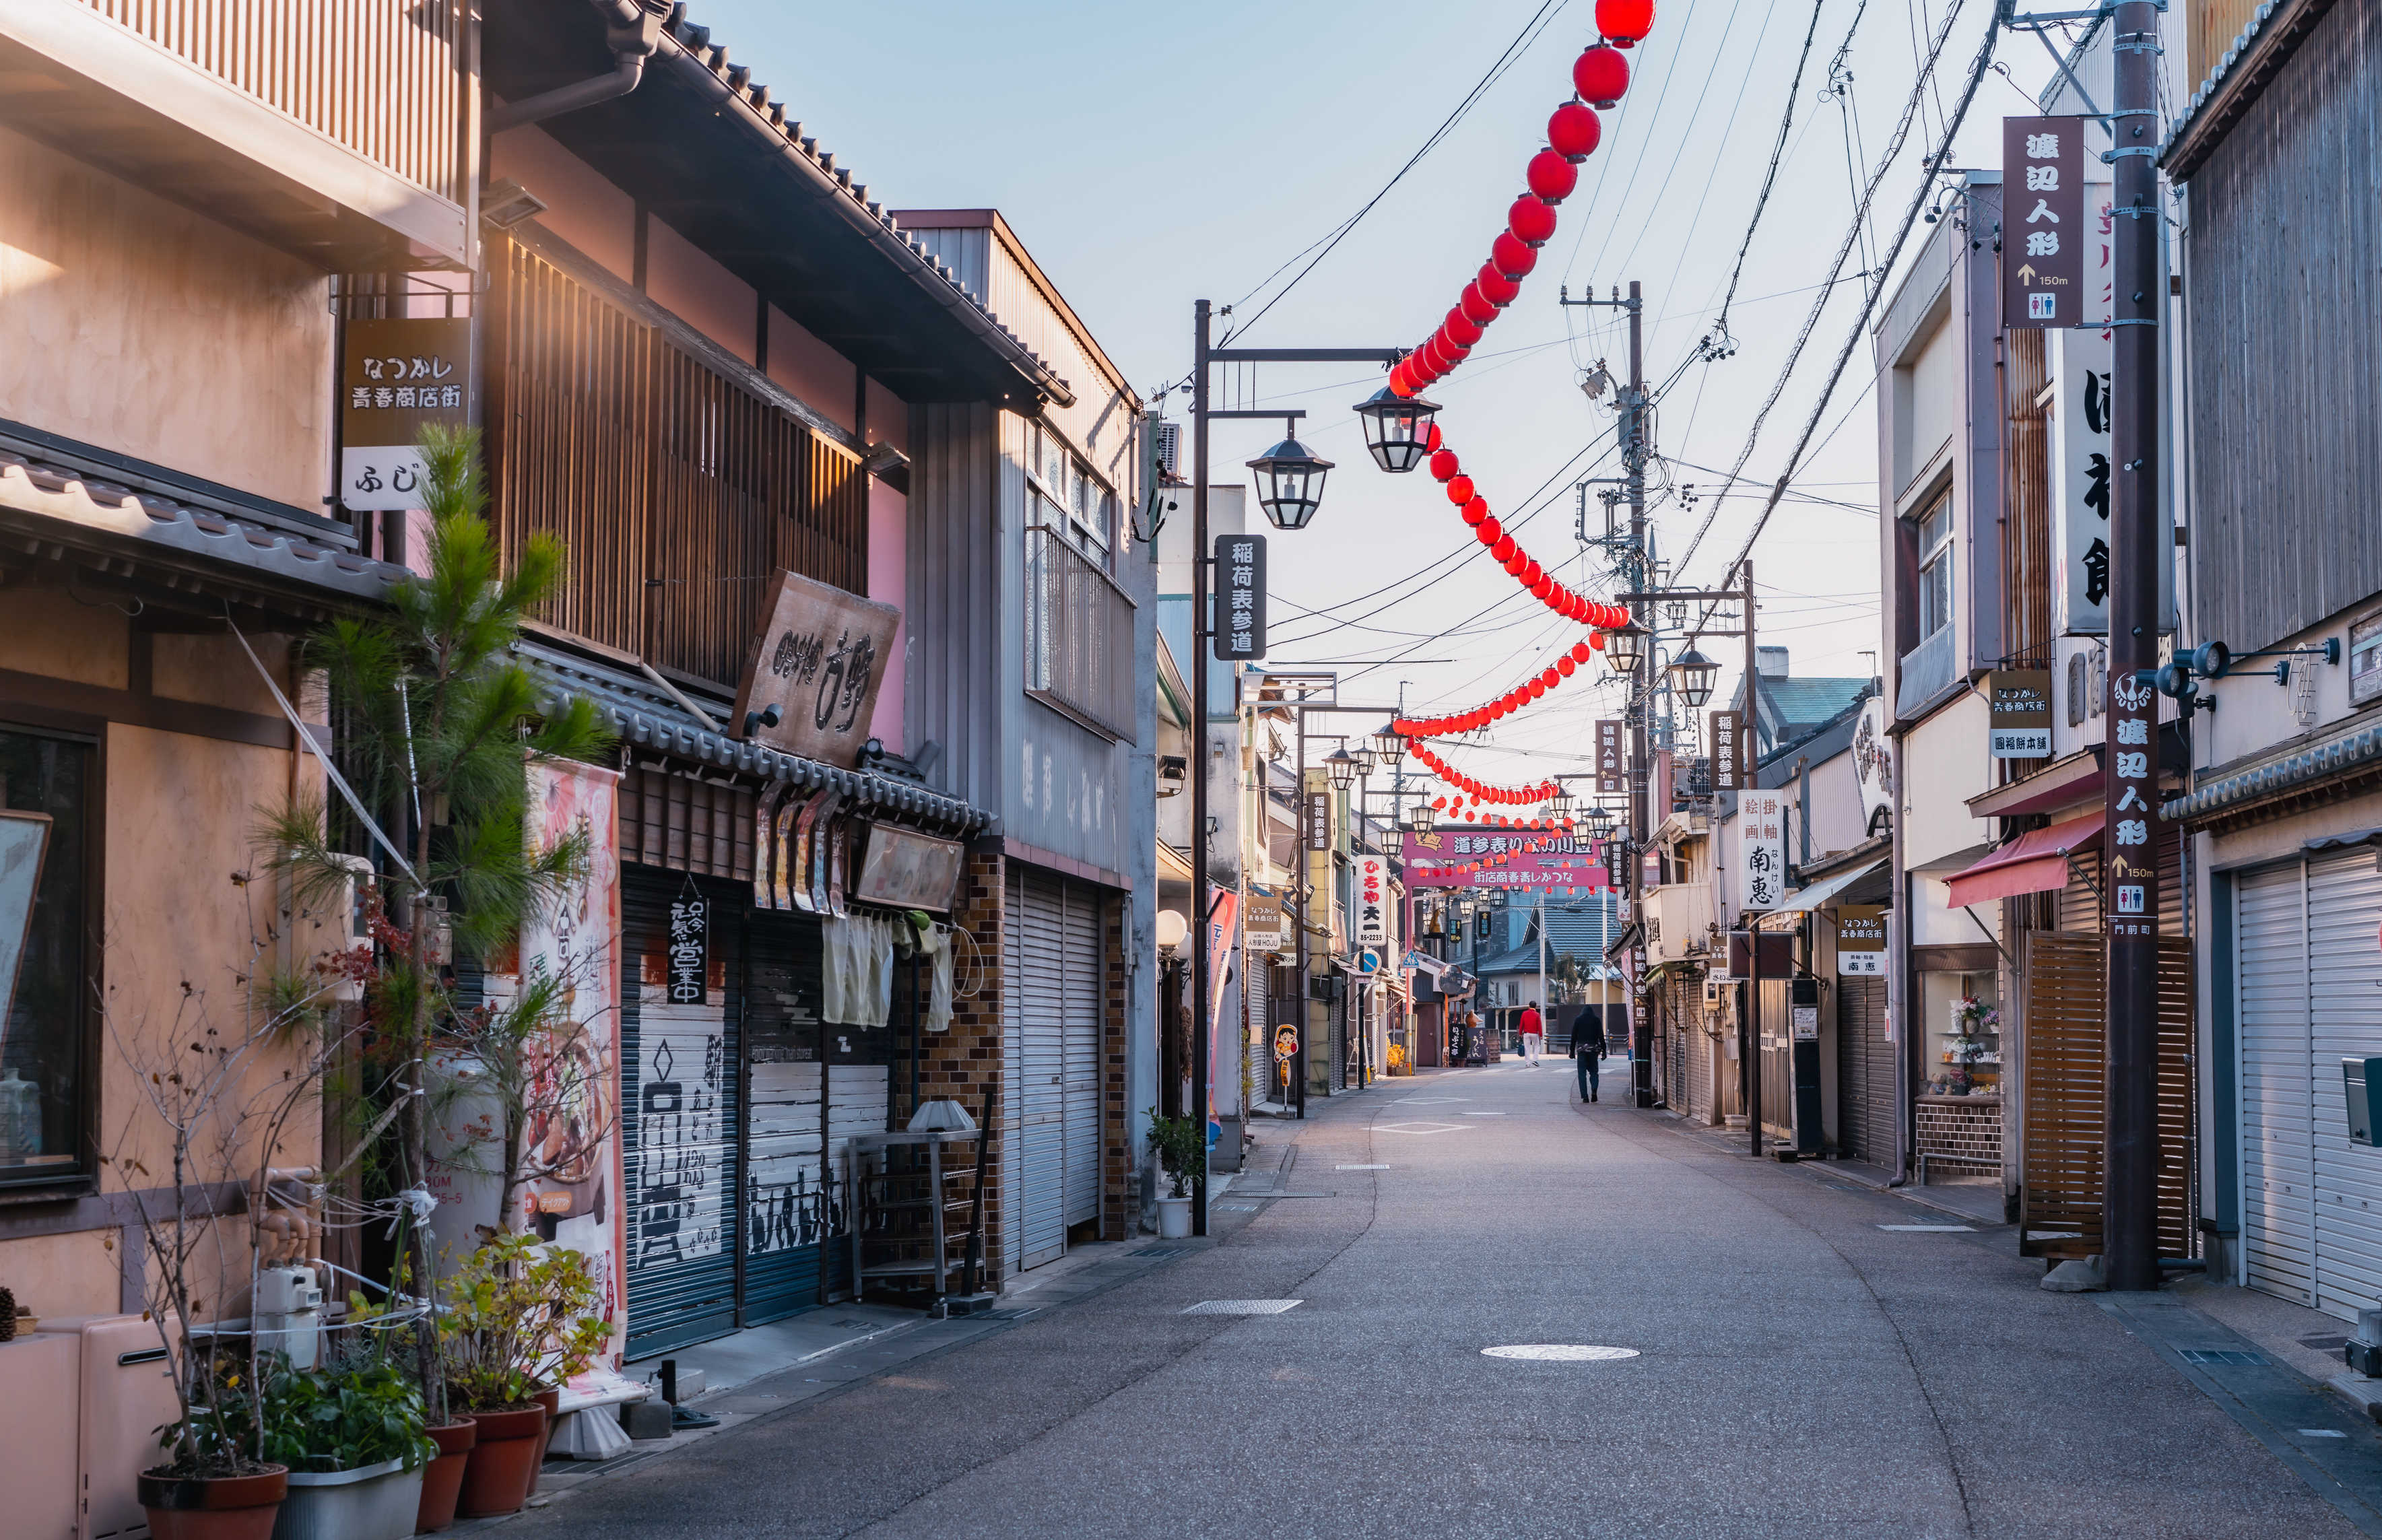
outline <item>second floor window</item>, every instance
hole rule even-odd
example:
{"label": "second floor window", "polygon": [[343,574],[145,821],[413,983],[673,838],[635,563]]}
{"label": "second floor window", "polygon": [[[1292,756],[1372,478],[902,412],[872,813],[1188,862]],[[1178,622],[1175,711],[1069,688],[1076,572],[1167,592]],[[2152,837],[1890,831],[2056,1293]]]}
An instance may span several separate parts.
{"label": "second floor window", "polygon": [[1118,499],[1053,433],[1037,422],[1029,425],[1028,495],[1032,525],[1060,530],[1073,545],[1106,570],[1113,535]]}
{"label": "second floor window", "polygon": [[1919,636],[1922,641],[1951,622],[1954,589],[1954,553],[1950,496],[1946,493],[1920,518],[1917,547],[1919,555],[1918,596]]}

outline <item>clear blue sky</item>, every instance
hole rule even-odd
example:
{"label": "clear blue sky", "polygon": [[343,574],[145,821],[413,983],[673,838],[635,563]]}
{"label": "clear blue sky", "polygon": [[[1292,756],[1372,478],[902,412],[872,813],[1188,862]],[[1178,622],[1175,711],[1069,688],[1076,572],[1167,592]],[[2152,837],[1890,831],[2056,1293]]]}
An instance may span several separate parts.
{"label": "clear blue sky", "polygon": [[[1193,299],[1234,303],[1377,193],[1539,12],[1541,0],[1171,6],[912,3],[799,7],[775,0],[697,0],[691,11],[890,207],[998,206],[1130,378],[1148,391],[1186,373]],[[1503,518],[1554,477],[1553,501],[1521,532],[1529,549],[1601,593],[1573,542],[1566,461],[1612,444],[1612,414],[1589,405],[1575,385],[1583,365],[1627,356],[1610,312],[1561,310],[1557,286],[1646,285],[1648,375],[1669,377],[1709,325],[1772,150],[1812,7],[1797,0],[1663,0],[1632,85],[1523,293],[1463,369],[1436,390],[1447,432]],[[1427,583],[1349,602],[1472,548],[1432,482],[1375,472],[1344,410],[1375,385],[1364,369],[1274,369],[1256,383],[1261,399],[1308,407],[1313,445],[1340,465],[1311,530],[1282,540],[1273,561],[1276,660],[1414,658],[1351,682],[1350,697],[1455,707],[1495,693],[1577,637],[1481,559],[1445,562]],[[1734,460],[1850,218],[1849,141],[1872,164],[1888,140],[1945,0],[1824,0],[1776,191],[1747,262],[1732,321],[1737,357],[1687,369],[1657,415],[1658,446],[1707,493]],[[1570,0],[1460,124],[1249,336],[1251,345],[1406,345],[1427,336],[1485,254],[1593,27],[1591,0]],[[1792,648],[1796,673],[1867,674],[1876,642],[1875,418],[1864,341],[1825,420],[1834,434],[1799,476],[1801,491],[1856,507],[1795,499],[1781,507],[1755,552],[1765,639]],[[1586,722],[1612,703],[1569,686],[1466,757],[1484,776],[1562,767],[1542,755],[1585,753]],[[1891,236],[1984,28],[1984,0],[1963,0],[1938,77],[1873,214],[1878,239]],[[1839,285],[1747,469],[1757,487],[1774,479],[1860,302],[1857,281]],[[2009,80],[1990,74],[1952,157],[1955,165],[1995,165],[2000,116],[2033,107]],[[1743,495],[1725,502],[1685,577],[1717,581],[1761,505]],[[1219,425],[1216,463],[1233,471],[1270,442],[1267,424]],[[1713,504],[1657,507],[1659,545],[1676,554]],[[1822,101],[1832,59],[1850,34],[1847,100]],[[2005,46],[2019,82],[2035,90],[2049,67]],[[1505,605],[1451,638],[1422,640],[1504,599]],[[1335,612],[1331,623],[1297,623],[1295,605]]]}

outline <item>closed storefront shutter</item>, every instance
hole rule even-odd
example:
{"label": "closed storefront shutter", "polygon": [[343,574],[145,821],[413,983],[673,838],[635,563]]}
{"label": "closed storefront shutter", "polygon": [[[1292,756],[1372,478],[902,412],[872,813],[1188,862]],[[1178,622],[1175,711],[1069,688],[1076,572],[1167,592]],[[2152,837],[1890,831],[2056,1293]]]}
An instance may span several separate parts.
{"label": "closed storefront shutter", "polygon": [[[737,1137],[742,1110],[738,1023],[742,963],[737,925],[718,923],[710,930],[711,989],[703,1006],[666,1003],[663,962],[669,903],[689,881],[681,874],[632,866],[623,868],[621,1079],[629,1358],[635,1358],[726,1334],[737,1326]],[[694,878],[717,916],[739,912],[735,885]]]}
{"label": "closed storefront shutter", "polygon": [[823,1157],[825,1117],[818,1048],[819,923],[813,916],[747,911],[743,1036],[748,1088],[744,1230],[747,1249],[744,1287],[745,1324],[776,1320],[819,1302],[822,1246],[836,1226],[833,1183]]}
{"label": "closed storefront shutter", "polygon": [[1263,956],[1244,953],[1245,1025],[1243,1057],[1246,1089],[1245,1110],[1258,1102],[1272,1101],[1271,1047],[1272,1034],[1270,1026],[1272,1001],[1271,964]]}
{"label": "closed storefront shutter", "polygon": [[1840,1144],[1846,1156],[1889,1167],[1895,1160],[1895,1084],[1893,1045],[1886,1038],[1886,980],[1881,977],[1850,976],[1837,980],[1837,1032]]}
{"label": "closed storefront shutter", "polygon": [[1064,1250],[1065,1098],[1065,913],[1062,884],[1013,863],[1008,868],[1003,943],[1004,1078],[1007,1088],[1003,1139],[1005,1253],[1012,1272],[1057,1258]]}
{"label": "closed storefront shutter", "polygon": [[2374,941],[2382,921],[2382,882],[2372,849],[2353,847],[2246,872],[2236,884],[2235,1004],[2241,1055],[2242,1235],[2248,1284],[2349,1320],[2382,1295],[2382,1154],[2350,1143],[2339,1060],[2374,1054],[2382,1043],[2375,1023],[2382,993],[2382,959]]}

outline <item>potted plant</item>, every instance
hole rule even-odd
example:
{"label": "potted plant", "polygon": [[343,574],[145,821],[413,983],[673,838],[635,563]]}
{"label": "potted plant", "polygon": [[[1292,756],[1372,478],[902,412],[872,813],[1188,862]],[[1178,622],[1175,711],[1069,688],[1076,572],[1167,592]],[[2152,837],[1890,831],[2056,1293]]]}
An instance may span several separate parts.
{"label": "potted plant", "polygon": [[1171,1184],[1169,1194],[1157,1199],[1160,1238],[1179,1240],[1191,1234],[1191,1188],[1204,1173],[1207,1154],[1204,1131],[1192,1118],[1158,1116],[1153,1107],[1148,1140]]}
{"label": "potted plant", "polygon": [[608,1327],[596,1315],[602,1293],[584,1254],[523,1235],[501,1232],[489,1237],[448,1282],[438,1330],[448,1394],[478,1423],[477,1437],[467,1461],[456,1512],[467,1519],[519,1510],[530,1494],[546,1439],[550,1410],[538,1399],[570,1373],[582,1370],[608,1338]]}
{"label": "potted plant", "polygon": [[267,1457],[289,1467],[288,1492],[273,1532],[275,1540],[400,1540],[415,1532],[424,1469],[437,1448],[425,1432],[426,1414],[421,1387],[375,1348],[308,1370],[280,1367],[267,1378],[262,1401],[263,1446]]}

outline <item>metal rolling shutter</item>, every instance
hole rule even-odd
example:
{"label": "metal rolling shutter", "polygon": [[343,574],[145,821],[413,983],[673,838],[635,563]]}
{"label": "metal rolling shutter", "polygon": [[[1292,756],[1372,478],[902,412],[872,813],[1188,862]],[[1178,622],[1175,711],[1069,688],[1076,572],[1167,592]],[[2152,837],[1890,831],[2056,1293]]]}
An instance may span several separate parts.
{"label": "metal rolling shutter", "polygon": [[[659,979],[669,902],[687,881],[682,874],[632,866],[623,872],[621,1076],[629,1358],[632,1359],[726,1334],[737,1327],[737,1136],[742,1114],[738,1032],[741,961],[738,927],[723,921],[710,932],[716,975],[724,962],[726,988],[705,1006],[669,1006],[645,977]],[[719,916],[740,912],[727,898],[733,886],[697,880]]]}
{"label": "metal rolling shutter", "polygon": [[747,1326],[780,1319],[818,1303],[823,1243],[831,1230],[832,1187],[823,1157],[825,1113],[818,1053],[821,943],[818,921],[812,916],[748,911],[743,1035],[749,1092],[743,1224],[747,1247],[743,1304]]}
{"label": "metal rolling shutter", "polygon": [[2339,1060],[2382,1052],[2382,956],[2375,942],[2382,918],[2382,883],[2374,849],[2362,847],[2312,856],[2307,871],[2307,988],[2312,1087],[2315,1306],[2348,1320],[2382,1299],[2382,1151],[2351,1143],[2346,1125]]}
{"label": "metal rolling shutter", "polygon": [[1004,1013],[1003,1241],[1009,1270],[1017,1272],[1053,1259],[1064,1250],[1065,1102],[1065,925],[1063,888],[1058,882],[1013,864],[1007,873],[1003,946]]}
{"label": "metal rolling shutter", "polygon": [[1245,1119],[1249,1107],[1259,1101],[1271,1101],[1271,1013],[1272,1008],[1271,967],[1263,957],[1244,952],[1244,1042],[1242,1051],[1245,1090],[1242,1105]]}
{"label": "metal rolling shutter", "polygon": [[1894,1047],[1886,1036],[1886,980],[1881,977],[1840,977],[1837,982],[1839,1082],[1839,1141],[1846,1155],[1880,1165],[1891,1165],[1896,1155]]}
{"label": "metal rolling shutter", "polygon": [[1354,986],[1353,976],[1343,972],[1340,976],[1341,991],[1328,1007],[1329,1036],[1327,1082],[1332,1092],[1344,1091],[1348,1085],[1347,1069],[1350,1047],[1348,1032],[1349,1013],[1349,995]]}
{"label": "metal rolling shutter", "polygon": [[2305,898],[2302,864],[2295,861],[2242,874],[2236,890],[2236,1017],[2240,1044],[2243,1239],[2247,1284],[2302,1304],[2314,1304],[2311,1098]]}
{"label": "metal rolling shutter", "polygon": [[[1062,1085],[1064,1189],[1063,1221],[1070,1226],[1099,1218],[1101,1180],[1101,1059],[1106,996],[1103,959],[1103,906],[1098,890],[1080,885],[1062,885],[1065,995],[1063,1002]],[[1229,1058],[1218,1065],[1211,1060],[1212,1073],[1233,1074]]]}

